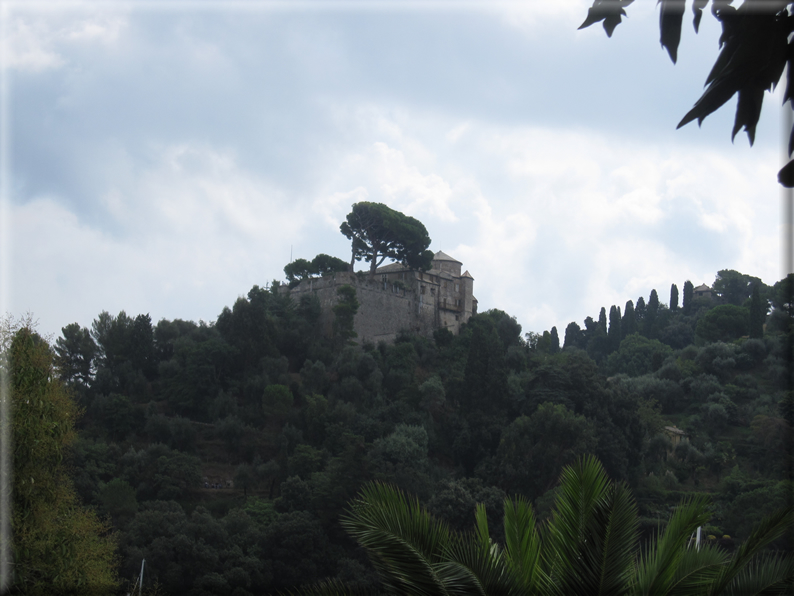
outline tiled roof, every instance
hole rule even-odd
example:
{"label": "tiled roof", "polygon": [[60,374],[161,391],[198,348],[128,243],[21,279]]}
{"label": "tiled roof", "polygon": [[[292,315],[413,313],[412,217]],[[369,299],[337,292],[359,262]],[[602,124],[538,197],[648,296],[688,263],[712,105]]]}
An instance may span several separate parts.
{"label": "tiled roof", "polygon": [[376,272],[379,273],[397,272],[402,271],[407,269],[402,263],[394,262],[387,265],[382,266],[377,268]]}
{"label": "tiled roof", "polygon": [[456,263],[463,264],[461,262],[455,259],[442,251],[439,251],[434,255],[433,260],[440,261],[451,261]]}

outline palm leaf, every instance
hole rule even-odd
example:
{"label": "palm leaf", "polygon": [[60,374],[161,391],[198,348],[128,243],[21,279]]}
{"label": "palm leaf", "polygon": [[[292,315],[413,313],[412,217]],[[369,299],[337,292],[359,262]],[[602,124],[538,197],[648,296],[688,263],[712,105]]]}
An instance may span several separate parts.
{"label": "palm leaf", "polygon": [[324,581],[301,587],[299,592],[289,591],[285,593],[290,595],[297,594],[304,596],[363,596],[363,591],[354,589],[346,585],[342,582],[336,579],[329,579]]}
{"label": "palm leaf", "polygon": [[685,10],[685,0],[660,0],[660,42],[667,50],[674,64],[677,60],[677,51],[680,40],[683,17]]}
{"label": "palm leaf", "polygon": [[594,456],[588,456],[563,471],[554,513],[548,528],[548,540],[553,559],[550,563],[552,579],[563,593],[620,594],[627,589],[637,538],[637,508],[628,490],[624,485],[614,487],[609,481],[603,467]]}
{"label": "palm leaf", "polygon": [[691,547],[684,549],[678,561],[668,593],[675,594],[679,596],[702,596],[708,584],[717,574],[722,565],[730,558],[724,550],[716,546],[704,544],[698,549]]}
{"label": "palm leaf", "polygon": [[552,590],[549,578],[542,567],[541,542],[536,526],[536,518],[530,502],[524,498],[519,496],[515,501],[506,498],[504,503],[505,559],[506,563],[518,585],[525,594],[548,594]]}
{"label": "palm leaf", "polygon": [[453,543],[448,552],[449,561],[442,568],[446,588],[450,594],[509,595],[516,593],[500,552],[494,543],[491,548],[483,549],[477,535],[471,535]]}
{"label": "palm leaf", "polygon": [[341,519],[341,526],[366,549],[375,568],[387,589],[394,592],[424,595],[449,594],[439,573],[453,536],[448,527],[421,508],[417,499],[407,497],[396,488],[380,483],[369,483],[363,488],[358,499],[354,501],[350,512]]}
{"label": "palm leaf", "polygon": [[632,593],[639,596],[664,596],[669,595],[676,579],[678,565],[684,555],[684,547],[691,534],[700,526],[705,524],[710,516],[707,510],[707,498],[700,496],[682,502],[676,509],[663,533],[657,536],[655,540],[638,559],[632,584]]}
{"label": "palm leaf", "polygon": [[632,574],[636,548],[639,536],[637,506],[628,488],[624,483],[612,487],[603,508],[599,512],[596,520],[598,531],[591,534],[595,548],[597,548],[600,555],[598,594],[622,594],[628,590],[629,581]]}
{"label": "palm leaf", "polygon": [[725,596],[785,596],[794,592],[794,559],[790,556],[782,557],[769,554],[765,554],[757,557],[743,567],[741,571],[735,575],[732,581],[724,591]]}
{"label": "palm leaf", "polygon": [[710,594],[721,594],[745,567],[751,563],[753,558],[767,545],[792,527],[794,520],[794,506],[790,505],[763,519],[754,529],[748,538],[744,541],[728,564],[723,567],[711,585]]}

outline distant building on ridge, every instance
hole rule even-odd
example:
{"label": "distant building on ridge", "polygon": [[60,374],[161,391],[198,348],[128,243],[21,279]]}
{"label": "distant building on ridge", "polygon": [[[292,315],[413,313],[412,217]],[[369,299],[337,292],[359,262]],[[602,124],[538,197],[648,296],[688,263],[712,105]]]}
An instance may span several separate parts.
{"label": "distant building on ridge", "polygon": [[705,284],[701,284],[701,285],[693,289],[693,297],[701,297],[712,298],[712,289]]}
{"label": "distant building on ridge", "polygon": [[348,284],[354,287],[360,306],[353,323],[358,342],[393,341],[400,331],[408,331],[430,336],[436,329],[445,328],[457,335],[462,324],[477,312],[477,301],[473,294],[473,278],[467,270],[461,273],[462,263],[440,250],[434,256],[431,269],[425,272],[410,269],[399,263],[394,263],[377,268],[375,278],[365,273],[342,272],[320,278],[306,279],[292,289],[282,285],[280,291],[287,292],[296,300],[304,293],[311,292],[317,295],[322,307],[321,323],[326,333],[330,334],[333,317],[333,307],[338,301],[336,291],[340,286]]}

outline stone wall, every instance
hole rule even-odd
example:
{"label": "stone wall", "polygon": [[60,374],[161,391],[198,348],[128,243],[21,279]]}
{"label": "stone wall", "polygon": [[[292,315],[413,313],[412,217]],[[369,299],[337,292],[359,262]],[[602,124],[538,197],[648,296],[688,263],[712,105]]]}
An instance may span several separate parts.
{"label": "stone wall", "polygon": [[333,308],[338,302],[337,289],[347,283],[355,288],[360,307],[353,321],[358,342],[392,342],[400,331],[409,331],[429,336],[438,328],[447,328],[456,335],[461,327],[475,312],[475,300],[473,296],[473,279],[468,272],[461,275],[461,263],[440,251],[435,256],[430,271],[414,271],[396,263],[379,268],[374,277],[362,272],[341,272],[321,278],[308,279],[291,289],[281,285],[280,291],[289,293],[296,300],[309,291],[318,297],[322,311],[320,323],[326,336],[332,336]]}
{"label": "stone wall", "polygon": [[344,272],[321,278],[306,280],[291,290],[282,285],[284,291],[288,291],[293,299],[297,301],[303,293],[312,292],[318,297],[322,310],[320,322],[324,333],[329,336],[332,334],[333,308],[338,302],[337,290],[340,286],[348,284],[355,287],[359,308],[354,320],[354,328],[357,334],[356,341],[360,343],[367,342],[392,341],[400,331],[407,330],[426,335],[432,335],[433,330],[441,325],[439,312],[434,302],[427,300],[430,296],[419,295],[413,280],[406,280],[404,289],[395,284],[348,272]]}

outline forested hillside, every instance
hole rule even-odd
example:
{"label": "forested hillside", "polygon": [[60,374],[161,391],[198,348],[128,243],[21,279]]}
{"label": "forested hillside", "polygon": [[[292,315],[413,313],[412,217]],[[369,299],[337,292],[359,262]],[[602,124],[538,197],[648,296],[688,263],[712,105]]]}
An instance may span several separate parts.
{"label": "forested hillside", "polygon": [[665,524],[684,493],[710,492],[714,508],[706,538],[732,550],[762,516],[784,505],[790,493],[789,443],[794,416],[787,355],[791,333],[791,277],[769,288],[756,278],[733,271],[719,271],[711,296],[696,296],[691,282],[672,288],[666,305],[655,289],[649,295],[568,325],[561,342],[557,329],[526,335],[513,317],[496,309],[473,316],[458,337],[439,329],[432,339],[406,334],[390,345],[357,345],[343,324],[330,339],[319,334],[320,303],[305,294],[299,302],[256,286],[208,324],[101,312],[90,329],[68,324],[54,346],[59,373],[83,411],[71,462],[75,485],[84,502],[110,518],[118,533],[122,578],[131,582],[147,559],[146,586],[156,583],[168,594],[249,594],[288,589],[330,576],[366,588],[378,581],[361,549],[342,531],[338,519],[364,482],[379,478],[418,496],[431,512],[458,529],[471,529],[476,503],[485,503],[497,541],[505,495],[522,494],[532,500],[541,519],[548,514],[561,468],[585,454],[595,454],[613,480],[626,480],[638,498],[645,536]]}

